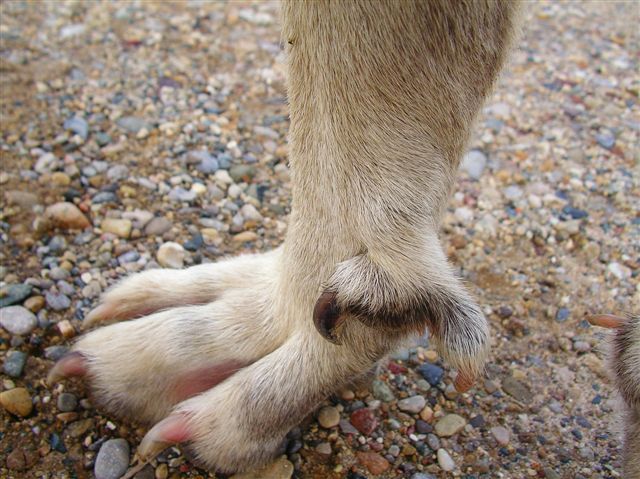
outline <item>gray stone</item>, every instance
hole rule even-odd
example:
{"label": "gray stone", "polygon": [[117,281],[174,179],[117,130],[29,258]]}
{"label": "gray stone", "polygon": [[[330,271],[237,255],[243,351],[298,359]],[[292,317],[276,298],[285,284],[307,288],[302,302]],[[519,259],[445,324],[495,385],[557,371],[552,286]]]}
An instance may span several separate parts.
{"label": "gray stone", "polygon": [[121,117],[121,118],[116,121],[117,125],[128,132],[137,133],[144,128],[150,131],[150,126],[144,119],[137,117],[131,116]]}
{"label": "gray stone", "polygon": [[464,428],[466,424],[466,420],[460,416],[455,414],[447,414],[438,421],[435,426],[435,431],[438,436],[443,437],[449,437],[457,433]]}
{"label": "gray stone", "polygon": [[617,262],[612,262],[607,265],[607,271],[620,280],[627,279],[631,277],[631,270],[625,266]]}
{"label": "gray stone", "polygon": [[10,306],[0,309],[0,325],[11,334],[16,335],[27,335],[37,326],[37,318],[31,311],[21,306]]}
{"label": "gray stone", "polygon": [[50,173],[57,169],[61,165],[61,161],[52,153],[45,153],[39,157],[34,166],[35,171],[41,174],[46,173]]}
{"label": "gray stone", "polygon": [[77,36],[83,34],[86,30],[86,26],[83,24],[72,24],[64,26],[60,30],[59,35],[61,39],[65,39]]}
{"label": "gray stone", "polygon": [[50,346],[44,349],[44,354],[45,358],[53,361],[57,361],[69,351],[68,347],[64,346]]}
{"label": "gray stone", "polygon": [[372,390],[374,397],[382,401],[387,402],[394,401],[395,397],[392,391],[386,383],[377,379],[372,382]]}
{"label": "gray stone", "polygon": [[262,221],[263,217],[259,212],[253,205],[249,204],[244,204],[240,210],[240,212],[246,220],[258,221]]}
{"label": "gray stone", "polygon": [[133,250],[125,253],[117,257],[119,265],[122,265],[140,260],[140,255],[137,250]]}
{"label": "gray stone", "polygon": [[56,285],[59,291],[63,294],[69,296],[74,295],[75,291],[74,287],[69,283],[65,281],[61,280],[56,283]]}
{"label": "gray stone", "polygon": [[479,180],[483,172],[487,162],[487,158],[484,153],[478,150],[471,150],[464,156],[461,164],[462,168],[467,172],[472,179]]}
{"label": "gray stone", "polygon": [[235,165],[230,168],[229,173],[234,182],[238,183],[245,181],[250,181],[254,177],[256,173],[256,169],[254,166],[246,165]]}
{"label": "gray stone", "polygon": [[119,163],[118,165],[115,165],[108,169],[107,174],[107,178],[112,181],[116,181],[121,180],[127,178],[129,171],[128,167]]}
{"label": "gray stone", "polygon": [[100,192],[96,194],[96,195],[92,197],[91,202],[95,204],[110,203],[118,203],[118,198],[116,194],[112,192],[104,191],[106,192]]}
{"label": "gray stone", "polygon": [[573,345],[575,351],[580,352],[588,352],[591,350],[591,346],[588,342],[584,341],[575,341]]}
{"label": "gray stone", "polygon": [[91,163],[91,166],[95,169],[97,173],[103,173],[107,171],[109,167],[109,162],[100,160],[96,160]]}
{"label": "gray stone", "polygon": [[438,437],[434,434],[429,433],[426,438],[427,444],[432,450],[437,451],[440,447],[440,441]]}
{"label": "gray stone", "polygon": [[202,173],[207,174],[211,174],[216,172],[219,168],[219,163],[217,159],[211,155],[208,151],[202,150],[195,150],[197,151],[192,151],[187,154],[187,162],[197,164],[196,169]]}
{"label": "gray stone", "polygon": [[54,236],[47,245],[49,248],[50,253],[60,253],[66,250],[67,246],[67,240],[62,236]]}
{"label": "gray stone", "polygon": [[518,400],[526,404],[530,404],[533,398],[533,396],[530,390],[526,385],[512,377],[506,377],[502,382],[502,388],[505,392],[513,397]]}
{"label": "gray stone", "polygon": [[56,311],[67,309],[71,305],[71,300],[65,295],[61,293],[57,293],[50,291],[45,292],[45,297],[48,307]]}
{"label": "gray stone", "polygon": [[154,470],[152,466],[148,464],[140,471],[133,476],[133,479],[155,479],[155,474]]}
{"label": "gray stone", "polygon": [[109,134],[102,132],[98,132],[95,136],[96,143],[101,147],[105,146],[111,142],[111,138]]}
{"label": "gray stone", "polygon": [[119,479],[127,470],[129,463],[129,453],[130,455],[129,445],[125,439],[112,439],[105,442],[100,449],[96,458],[94,469],[95,479]]}
{"label": "gray stone", "polygon": [[604,148],[608,150],[612,149],[614,147],[615,143],[615,138],[613,135],[606,133],[602,134],[597,134],[596,136],[596,140],[599,145]]}
{"label": "gray stone", "polygon": [[426,402],[425,397],[417,395],[398,401],[398,408],[404,412],[413,413],[418,413],[424,409]]}
{"label": "gray stone", "polygon": [[28,284],[11,284],[1,290],[2,294],[0,297],[0,309],[20,302],[29,297],[32,291],[32,286]]}
{"label": "gray stone", "polygon": [[64,122],[63,127],[65,130],[69,130],[78,135],[84,140],[86,140],[88,136],[89,130],[89,126],[87,122],[83,117],[75,116],[68,119]]}
{"label": "gray stone", "polygon": [[331,446],[328,442],[323,442],[319,444],[318,444],[315,449],[319,454],[326,455],[331,455],[332,451]]}
{"label": "gray stone", "polygon": [[27,354],[23,352],[19,351],[12,351],[7,354],[3,367],[4,372],[10,377],[17,378],[21,376],[27,359]]}
{"label": "gray stone", "polygon": [[68,393],[61,393],[57,400],[57,407],[60,411],[65,412],[70,412],[76,409],[78,403],[77,399],[74,394]]}
{"label": "gray stone", "polygon": [[49,277],[53,280],[62,280],[68,278],[70,274],[68,273],[70,272],[65,269],[60,267],[54,267],[49,273]]}
{"label": "gray stone", "polygon": [[491,433],[500,446],[505,446],[509,444],[510,437],[510,433],[505,427],[497,426],[490,429]]}
{"label": "gray stone", "polygon": [[182,202],[190,202],[194,200],[197,196],[196,192],[191,190],[187,190],[181,187],[176,187],[169,192],[168,196],[171,201]]}
{"label": "gray stone", "polygon": [[149,211],[136,209],[136,210],[122,213],[122,218],[127,219],[131,221],[134,228],[141,229],[151,221],[154,217],[153,213]]}
{"label": "gray stone", "polygon": [[417,379],[415,383],[417,389],[424,392],[430,390],[431,386],[427,380],[423,379]]}
{"label": "gray stone", "polygon": [[514,200],[519,198],[523,195],[523,191],[520,187],[515,185],[511,185],[511,186],[506,187],[503,191],[505,197],[509,200]]}
{"label": "gray stone", "polygon": [[172,226],[172,224],[169,220],[164,217],[155,217],[147,223],[144,229],[145,234],[152,236],[161,235],[170,230]]}
{"label": "gray stone", "polygon": [[455,469],[455,464],[453,460],[449,454],[446,450],[441,448],[437,452],[437,458],[439,466],[445,471],[451,471]]}
{"label": "gray stone", "polygon": [[30,210],[39,202],[39,198],[36,194],[24,191],[14,190],[10,190],[5,193],[5,197],[8,204],[12,205],[16,205],[23,209]]}

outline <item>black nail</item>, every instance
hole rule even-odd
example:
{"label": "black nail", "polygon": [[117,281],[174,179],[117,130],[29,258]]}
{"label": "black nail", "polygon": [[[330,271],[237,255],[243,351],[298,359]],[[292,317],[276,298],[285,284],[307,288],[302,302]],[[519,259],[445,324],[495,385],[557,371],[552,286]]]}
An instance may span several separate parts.
{"label": "black nail", "polygon": [[341,344],[334,332],[339,324],[341,316],[341,311],[337,304],[337,293],[325,291],[320,296],[316,303],[313,314],[314,324],[319,333],[330,342],[338,345]]}

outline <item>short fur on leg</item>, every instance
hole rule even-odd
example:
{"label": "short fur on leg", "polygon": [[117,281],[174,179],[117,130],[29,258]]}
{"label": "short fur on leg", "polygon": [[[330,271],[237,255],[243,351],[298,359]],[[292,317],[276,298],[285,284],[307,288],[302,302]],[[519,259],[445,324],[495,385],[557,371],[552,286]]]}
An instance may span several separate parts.
{"label": "short fur on leg", "polygon": [[640,479],[640,316],[630,314],[625,317],[606,315],[593,316],[589,318],[592,324],[614,329],[607,342],[607,363],[615,386],[620,395],[620,413],[619,423],[623,438],[623,463],[624,477],[631,479]]}
{"label": "short fur on leg", "polygon": [[[169,414],[142,442],[145,452],[173,440],[189,440],[201,460],[213,469],[232,471],[253,467],[270,459],[291,427],[300,422],[323,398],[367,371],[421,328],[430,327],[441,353],[461,370],[465,388],[482,367],[488,346],[488,323],[447,262],[436,234],[475,118],[502,65],[515,32],[518,3],[477,0],[387,1],[283,2],[283,30],[289,66],[290,148],[293,194],[291,219],[284,245],[276,252],[255,260],[237,259],[180,273],[180,283],[167,285],[165,274],[151,272],[132,278],[106,295],[104,307],[92,316],[95,320],[144,317],[99,329],[81,338],[74,348],[86,358],[86,373],[107,407],[124,409],[152,422]],[[213,371],[213,375],[198,384],[214,384],[229,359],[245,365],[218,384],[187,399],[174,393],[176,382],[195,371]],[[321,331],[330,331],[341,344],[336,345],[321,336],[314,325],[314,308]]]}

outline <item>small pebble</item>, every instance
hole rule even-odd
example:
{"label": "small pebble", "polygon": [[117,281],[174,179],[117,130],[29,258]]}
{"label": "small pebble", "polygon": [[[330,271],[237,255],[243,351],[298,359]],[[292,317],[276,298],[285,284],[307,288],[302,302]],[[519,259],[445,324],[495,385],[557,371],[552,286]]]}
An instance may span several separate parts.
{"label": "small pebble", "polygon": [[132,223],[129,219],[125,219],[105,218],[101,224],[101,228],[103,232],[107,233],[111,233],[121,238],[129,238],[132,228]]}
{"label": "small pebble", "polygon": [[30,415],[33,408],[32,400],[28,391],[24,388],[20,387],[4,391],[0,395],[0,404],[9,412],[17,416],[26,417]]}
{"label": "small pebble", "polygon": [[382,474],[388,470],[390,466],[389,462],[379,454],[371,451],[367,452],[360,452],[360,451],[356,453],[356,455],[359,463],[365,467],[369,472],[375,475],[379,475]]}
{"label": "small pebble", "polygon": [[27,353],[20,351],[12,351],[8,352],[4,362],[3,369],[6,374],[11,377],[15,378],[19,378],[22,374],[26,363],[27,357]]}
{"label": "small pebble", "polygon": [[94,467],[94,474],[96,479],[119,479],[127,470],[129,463],[129,445],[125,439],[110,439],[102,445],[97,455]]}
{"label": "small pebble", "polygon": [[533,399],[533,395],[530,390],[528,386],[523,383],[512,377],[506,377],[502,382],[502,388],[505,392],[513,397],[518,400],[526,404],[530,404]]}
{"label": "small pebble", "polygon": [[462,417],[458,415],[454,414],[447,414],[440,419],[435,425],[435,431],[438,436],[443,437],[449,437],[457,433],[463,429],[466,424],[466,420]]}
{"label": "small pebble", "polygon": [[65,229],[84,229],[90,226],[90,222],[83,213],[79,210],[77,206],[72,203],[62,202],[50,206],[45,210],[44,217],[51,222],[54,227]]}
{"label": "small pebble", "polygon": [[498,443],[499,445],[504,446],[508,445],[510,438],[510,433],[506,428],[499,426],[490,429],[491,433]]}
{"label": "small pebble", "polygon": [[145,234],[149,236],[159,236],[165,233],[171,229],[172,225],[170,221],[164,217],[154,217],[145,225],[144,230]]}
{"label": "small pebble", "polygon": [[68,339],[74,336],[75,336],[75,328],[74,328],[69,320],[61,320],[57,325],[57,327],[59,331],[64,338]]}
{"label": "small pebble", "polygon": [[372,392],[375,398],[385,402],[389,402],[394,401],[395,397],[392,391],[389,387],[385,382],[378,379],[375,379],[372,383]]}
{"label": "small pebble", "polygon": [[453,460],[449,454],[446,450],[441,448],[437,452],[437,460],[440,467],[445,471],[449,472],[455,470],[455,464]]}
{"label": "small pebble", "polygon": [[71,300],[65,295],[61,293],[56,293],[52,291],[47,291],[45,294],[45,299],[48,307],[56,311],[66,310],[71,304]]}
{"label": "small pebble", "polygon": [[475,180],[479,180],[483,172],[487,162],[487,158],[484,153],[478,150],[470,150],[463,158],[461,164],[461,168],[467,172],[471,178]]}
{"label": "small pebble", "polygon": [[362,408],[353,412],[350,417],[350,421],[353,426],[361,433],[366,436],[371,434],[378,426],[378,422],[372,410],[366,408]]}
{"label": "small pebble", "polygon": [[19,303],[28,298],[32,291],[32,286],[28,284],[11,284],[0,289],[0,308],[7,308],[5,307]]}
{"label": "small pebble", "polygon": [[338,425],[340,421],[340,414],[337,409],[331,406],[328,406],[321,408],[318,414],[318,423],[324,428],[329,429],[334,427]]}
{"label": "small pebble", "polygon": [[418,395],[404,399],[400,400],[397,404],[399,409],[405,412],[412,413],[418,413],[422,411],[426,404],[425,397]]}
{"label": "small pebble", "polygon": [[323,442],[319,444],[318,444],[315,449],[319,454],[326,455],[328,456],[332,454],[332,450],[331,445],[327,442]]}
{"label": "small pebble", "polygon": [[570,313],[569,309],[565,308],[559,308],[557,312],[555,317],[556,321],[560,322],[564,322],[565,321],[569,318],[570,314]]}
{"label": "small pebble", "polygon": [[179,269],[184,266],[185,251],[182,245],[174,242],[166,242],[158,248],[157,257],[158,262],[161,266],[169,268]]}
{"label": "small pebble", "polygon": [[426,363],[417,368],[417,370],[431,386],[437,386],[442,380],[444,376],[444,370],[438,366],[430,363]]}
{"label": "small pebble", "polygon": [[37,318],[31,311],[21,306],[8,306],[0,309],[0,325],[10,333],[16,335],[27,335],[33,331],[37,325]]}
{"label": "small pebble", "polygon": [[44,296],[36,295],[38,296],[33,296],[29,298],[24,302],[24,306],[32,312],[36,313],[42,309],[46,303]]}
{"label": "small pebble", "polygon": [[62,393],[58,396],[57,403],[57,408],[62,412],[67,412],[74,411],[77,406],[77,399],[74,394],[68,393]]}
{"label": "small pebble", "polygon": [[265,466],[249,471],[232,475],[229,479],[289,479],[293,476],[294,470],[294,465],[285,457],[280,457],[280,458]]}

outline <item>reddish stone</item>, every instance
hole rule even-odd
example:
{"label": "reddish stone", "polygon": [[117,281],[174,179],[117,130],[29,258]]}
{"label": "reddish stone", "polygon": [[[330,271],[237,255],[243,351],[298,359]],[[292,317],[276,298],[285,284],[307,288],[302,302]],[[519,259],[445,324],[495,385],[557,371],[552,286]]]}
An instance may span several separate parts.
{"label": "reddish stone", "polygon": [[407,368],[398,364],[394,362],[389,362],[388,367],[389,371],[394,374],[402,374],[407,372]]}
{"label": "reddish stone", "polygon": [[353,426],[361,433],[365,435],[370,435],[378,426],[378,421],[374,415],[373,411],[367,408],[363,408],[356,411],[351,414],[350,420]]}
{"label": "reddish stone", "polygon": [[378,475],[382,474],[389,469],[390,465],[388,461],[378,454],[374,452],[357,452],[357,458],[361,465],[365,467],[373,474]]}

